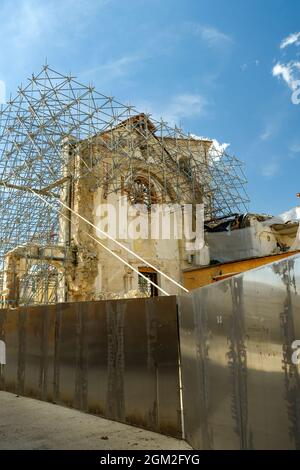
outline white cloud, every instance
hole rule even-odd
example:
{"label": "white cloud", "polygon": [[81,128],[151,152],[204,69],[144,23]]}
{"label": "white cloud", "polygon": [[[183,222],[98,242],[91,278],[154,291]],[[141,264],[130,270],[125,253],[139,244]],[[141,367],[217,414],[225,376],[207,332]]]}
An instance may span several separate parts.
{"label": "white cloud", "polygon": [[215,139],[213,139],[213,144],[216,150],[221,153],[224,153],[226,150],[230,145],[229,143],[222,143],[222,144],[218,141]]}
{"label": "white cloud", "polygon": [[190,134],[190,136],[192,139],[199,140],[211,140],[213,144],[213,152],[214,152],[219,156],[223,154],[227,149],[230,145],[231,144],[226,143],[222,144],[216,139],[212,139],[209,137],[204,137],[194,134]]}
{"label": "white cloud", "polygon": [[191,133],[189,135],[192,139],[197,140],[201,140],[199,141],[206,140],[211,140],[211,139],[207,137],[201,136]]}
{"label": "white cloud", "polygon": [[[298,59],[296,60],[290,60],[288,63],[286,60],[282,61],[278,61],[275,65],[272,70],[272,75],[277,78],[283,80],[292,91],[296,91],[299,87],[300,71],[300,63]],[[300,46],[300,32],[296,32],[291,34],[282,40],[280,45],[280,49],[284,49],[289,46],[292,45]]]}
{"label": "white cloud", "polygon": [[208,102],[202,95],[193,93],[184,93],[172,97],[169,102],[152,103],[146,102],[139,102],[137,106],[138,110],[148,113],[155,119],[158,120],[163,119],[163,121],[168,123],[171,126],[181,126],[181,120],[189,118],[206,116],[208,106]]}
{"label": "white cloud", "polygon": [[142,55],[134,54],[136,55],[126,55],[117,59],[112,60],[97,67],[87,70],[80,74],[80,78],[91,76],[97,80],[97,84],[103,85],[110,82],[115,79],[126,76],[133,72],[134,63],[135,64],[139,62],[143,59]]}
{"label": "white cloud", "polygon": [[261,64],[260,63],[258,59],[255,60],[248,63],[244,63],[241,65],[240,66],[241,71],[244,72],[250,67],[254,66],[257,67]]}
{"label": "white cloud", "polygon": [[300,219],[300,207],[298,206],[280,214],[278,217],[280,217],[284,222],[285,223],[289,221],[299,221]]}
{"label": "white cloud", "polygon": [[216,28],[212,26],[196,25],[194,30],[195,30],[196,35],[197,34],[206,42],[209,47],[214,47],[227,46],[233,43],[233,41],[231,37]]}
{"label": "white cloud", "polygon": [[271,162],[266,164],[261,167],[261,175],[267,178],[271,178],[275,177],[278,173],[280,168],[279,164],[275,162]]}
{"label": "white cloud", "polygon": [[294,153],[300,153],[300,143],[295,143],[293,144],[289,147],[289,150]]}
{"label": "white cloud", "polygon": [[281,44],[280,45],[280,49],[283,49],[290,45],[294,44],[298,46],[299,44],[300,46],[300,32],[296,32],[291,34],[282,40]]}
{"label": "white cloud", "polygon": [[198,94],[187,93],[178,95],[172,98],[170,104],[165,107],[164,117],[171,123],[178,123],[181,119],[195,117],[202,115],[205,113],[207,102],[205,98]]}
{"label": "white cloud", "polygon": [[218,161],[225,153],[227,149],[230,145],[229,143],[223,143],[221,144],[218,140],[214,139],[213,140],[213,145],[211,149],[210,150],[210,154],[214,160]]}
{"label": "white cloud", "polygon": [[129,67],[135,62],[139,61],[141,57],[137,56],[124,56],[114,61],[109,62],[99,67],[99,71],[105,72],[106,73],[111,77],[118,77],[122,76],[127,73]]}
{"label": "white cloud", "polygon": [[274,133],[278,130],[278,126],[277,122],[273,121],[275,122],[269,122],[265,127],[264,131],[261,133],[260,138],[261,140],[265,141],[267,140],[274,135]]}
{"label": "white cloud", "polygon": [[283,64],[279,62],[278,61],[272,70],[272,75],[275,77],[283,79],[291,90],[296,90],[298,86],[297,81],[299,78],[298,76],[300,68],[300,62],[296,61],[292,61],[286,64]]}
{"label": "white cloud", "polygon": [[[77,33],[86,26],[86,22],[89,21],[96,9],[107,4],[111,0],[92,0],[88,2],[84,0],[66,0],[62,1],[50,0],[43,2],[39,0],[16,0],[13,5],[11,1],[5,0],[1,2],[0,17],[1,26],[0,37],[3,50],[3,45],[8,39],[10,50],[14,45],[14,53],[19,52],[21,56],[25,49],[35,47],[40,43],[52,41],[57,43],[62,41],[69,36],[73,36],[73,31]],[[68,30],[71,34],[66,34]]]}
{"label": "white cloud", "polygon": [[212,142],[212,146],[210,149],[210,153],[211,157],[215,160],[219,160],[225,153],[227,149],[230,145],[229,143],[223,143],[221,144],[217,139],[213,139],[206,137],[199,136],[194,134],[189,134],[191,138],[195,139],[196,140],[211,140]]}

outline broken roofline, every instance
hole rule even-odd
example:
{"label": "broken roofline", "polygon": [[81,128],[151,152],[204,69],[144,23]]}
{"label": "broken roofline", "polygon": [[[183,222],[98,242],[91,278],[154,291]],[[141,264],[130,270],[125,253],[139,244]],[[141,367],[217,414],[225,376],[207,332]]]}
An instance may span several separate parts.
{"label": "broken roofline", "polygon": [[[145,124],[151,135],[155,137],[158,140],[173,140],[192,141],[196,143],[203,143],[207,144],[210,148],[213,144],[213,139],[203,138],[196,138],[189,134],[185,135],[180,129],[176,128],[173,129],[168,127],[163,121],[160,122],[150,119],[150,115],[141,112],[129,117],[125,119],[114,126],[110,128],[97,133],[92,136],[82,140],[77,140],[81,143],[91,139],[95,139],[98,137],[103,137],[107,134],[109,134],[122,127],[126,128],[128,123],[133,123],[135,130],[139,127],[134,125]],[[163,125],[169,129],[174,131],[180,133],[180,136],[174,136],[166,135],[164,136],[155,134],[160,131],[159,130],[158,126],[153,123],[155,122],[158,124]]]}
{"label": "broken roofline", "polygon": [[[110,97],[97,92],[93,86],[82,85],[72,76],[66,76],[55,71],[46,65],[39,74],[33,76],[26,87],[20,87],[16,98],[8,102],[7,106],[0,114],[3,118],[2,123],[4,137],[2,147],[6,152],[5,159],[12,156],[17,152],[18,158],[27,160],[25,153],[34,149],[34,157],[30,163],[38,173],[43,165],[47,165],[49,160],[49,148],[52,156],[66,137],[70,145],[93,143],[94,139],[100,139],[119,128],[129,122],[133,123],[132,129],[138,131],[145,139],[153,137],[163,147],[166,152],[182,157],[184,152],[194,160],[196,148],[202,144],[206,153],[211,150],[206,147],[213,145],[213,141],[188,134],[184,134],[180,128],[168,126],[166,122],[150,119],[149,114],[139,113],[133,106],[125,105]],[[215,150],[222,160],[214,155],[204,165],[198,173],[205,188],[205,192],[213,195],[213,202],[209,209],[214,211],[214,216],[225,215],[233,211],[247,209],[246,205],[249,200],[244,188],[246,180],[242,170],[242,163],[237,158],[226,153]],[[133,124],[146,121],[150,132],[148,136]],[[21,137],[16,145],[14,133],[17,127]],[[38,130],[32,134],[27,125]],[[209,182],[209,189],[205,183],[206,175]],[[198,171],[201,162],[195,161]],[[51,140],[51,132],[55,133],[55,139]],[[42,142],[34,142],[38,136]],[[27,166],[22,162],[21,169]],[[159,131],[160,135],[156,136],[155,131]],[[15,177],[10,171],[9,177]],[[44,151],[39,151],[41,144]],[[178,141],[180,145],[172,145]],[[39,110],[43,110],[42,117]],[[16,186],[18,182],[12,182]]]}
{"label": "broken roofline", "polygon": [[[158,193],[179,202],[198,198],[201,184],[209,217],[225,216],[230,213],[245,211],[248,200],[244,187],[246,182],[239,160],[224,152],[218,152],[223,158],[215,158],[214,153],[207,163],[197,156],[201,146],[209,155],[209,146],[213,145],[213,141],[186,134],[178,127],[168,126],[167,122],[154,120],[147,113],[140,113],[133,107],[121,103],[96,91],[94,87],[81,84],[72,76],[63,75],[46,66],[39,73],[31,77],[25,87],[20,87],[15,98],[8,101],[6,106],[0,109],[0,181],[1,197],[0,204],[3,217],[0,221],[0,268],[6,252],[18,246],[33,242],[43,246],[60,242],[59,235],[65,228],[58,217],[58,197],[65,198],[68,207],[73,195],[71,186],[81,179],[81,184],[74,189],[87,188],[85,176],[94,171],[93,163],[104,162],[103,171],[97,172],[97,178],[89,180],[90,190],[83,193],[90,198],[88,202],[92,204],[94,200],[94,190],[101,186],[104,193],[121,191],[124,179],[125,188],[129,188],[133,200],[145,190],[143,180],[136,185],[136,179],[144,169],[151,183],[146,188],[146,194],[150,193],[150,203],[153,178],[157,183]],[[84,155],[85,147],[100,143],[102,138],[108,151],[117,151],[117,157],[114,165],[106,166],[108,153],[96,150],[95,154]],[[46,273],[41,295],[48,299]],[[185,167],[186,159],[181,157],[190,157],[193,171]],[[78,209],[78,213],[86,210],[83,202]],[[108,144],[109,137],[116,140],[112,145]],[[132,164],[128,165],[123,156],[128,158]],[[145,148],[149,146],[150,159]],[[136,159],[141,155],[142,165]],[[62,241],[67,247],[68,239]],[[128,137],[128,147],[124,142]],[[64,187],[60,192],[57,187]]]}

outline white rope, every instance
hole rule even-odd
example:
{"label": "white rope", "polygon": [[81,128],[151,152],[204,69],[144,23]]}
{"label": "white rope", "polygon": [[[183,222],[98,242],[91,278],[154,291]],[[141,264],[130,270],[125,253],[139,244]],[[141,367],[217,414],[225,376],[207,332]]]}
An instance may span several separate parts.
{"label": "white rope", "polygon": [[[155,271],[186,292],[190,292],[186,288],[164,273],[134,252],[108,234],[108,233],[102,230],[96,226],[88,220],[59,200],[58,201],[59,203],[68,210],[75,215],[84,221],[105,236],[122,248],[132,255],[134,256],[145,264],[152,269],[156,270]],[[37,195],[38,197],[42,197],[38,194]]]}
{"label": "white rope", "polygon": [[[115,239],[106,232],[102,230],[98,227],[62,202],[63,201],[58,200],[59,204],[61,205],[76,216],[81,219],[86,223],[93,227],[97,231],[98,231],[126,251],[141,261],[149,267],[167,279],[178,287],[186,292],[190,292],[187,289],[169,276],[147,261],[140,256],[136,253]],[[42,200],[48,205],[56,210],[59,214],[64,215],[59,211],[36,191],[29,187],[27,187],[28,190]],[[95,239],[96,242],[103,247],[117,258],[123,262],[131,267],[131,269],[135,270],[131,265],[127,263],[120,257],[106,247],[100,241]],[[158,288],[162,292],[166,295],[170,295],[164,291],[157,285],[152,283],[148,277],[147,280]],[[73,223],[70,218],[66,219]],[[88,235],[91,236],[88,232],[84,232]],[[141,275],[142,275],[137,269],[136,271]],[[6,186],[5,182],[3,186]]]}
{"label": "white rope", "polygon": [[[97,230],[119,246],[132,255],[141,261],[149,267],[167,279],[175,285],[186,292],[190,292],[186,288],[173,279],[145,260],[136,253],[131,250],[117,240],[112,237],[106,232],[103,231],[97,227],[78,213],[69,207],[65,204],[58,198],[58,202],[69,211],[74,214],[78,217]],[[30,191],[46,203],[51,206],[39,193],[35,192],[32,188],[28,187],[29,191]],[[39,153],[39,148],[32,137],[28,134],[30,140],[33,145]],[[25,160],[25,167],[30,168]],[[37,119],[39,117],[36,115]]]}
{"label": "white rope", "polygon": [[[123,259],[118,255],[103,244],[97,239],[87,232],[83,232],[87,235],[93,240],[97,243],[103,248],[119,260],[143,278],[149,283],[155,287],[162,293],[167,296],[170,296],[170,294],[164,290],[141,272],[126,261]],[[30,188],[26,188],[42,200],[59,214],[69,221],[74,225],[74,221],[73,221],[68,217],[64,214],[52,204],[45,199],[39,194]],[[5,182],[3,186],[6,186]]]}
{"label": "white rope", "polygon": [[[86,231],[86,233],[89,237],[95,241],[102,247],[115,257],[126,265],[144,279],[159,290],[162,293],[167,296],[171,295],[165,291],[159,286],[141,272],[139,271],[122,258],[107,247],[98,240],[88,233]],[[70,220],[72,224],[73,223],[69,218],[67,219]]]}

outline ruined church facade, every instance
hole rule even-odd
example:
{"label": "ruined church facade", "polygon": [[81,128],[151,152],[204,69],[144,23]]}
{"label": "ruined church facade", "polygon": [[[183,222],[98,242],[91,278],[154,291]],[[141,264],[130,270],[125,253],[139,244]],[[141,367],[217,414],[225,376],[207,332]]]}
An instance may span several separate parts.
{"label": "ruined church facade", "polygon": [[[59,208],[59,239],[56,245],[40,247],[32,243],[14,249],[6,255],[3,293],[4,305],[17,305],[22,293],[20,282],[22,275],[30,270],[32,264],[37,260],[51,266],[58,281],[51,286],[51,275],[48,290],[56,289],[54,301],[83,301],[112,298],[158,295],[164,292],[175,295],[181,289],[148,265],[153,266],[180,284],[182,283],[182,270],[192,265],[195,258],[203,257],[203,264],[209,262],[205,251],[187,249],[187,241],[182,233],[176,236],[172,228],[178,223],[178,212],[185,205],[189,205],[193,213],[195,205],[205,203],[207,208],[211,202],[208,195],[203,194],[202,187],[195,177],[196,171],[188,156],[192,152],[199,165],[205,165],[212,142],[208,140],[192,140],[165,138],[155,134],[155,127],[145,115],[138,115],[122,123],[113,129],[95,136],[87,141],[78,141],[73,138],[66,138],[62,143],[65,164],[64,171],[65,181],[59,194],[61,204]],[[128,228],[138,233],[141,220],[150,228],[147,237],[132,236],[119,232],[120,208],[124,203],[136,209]],[[153,238],[156,223],[151,214],[152,206],[169,208],[170,238],[160,230]],[[117,221],[116,231],[109,240],[103,233],[112,229],[106,225],[110,221],[106,210],[112,208]],[[37,294],[33,294],[36,302],[44,302],[50,299],[37,297],[39,289],[35,287]],[[119,241],[122,245],[117,244],[113,239]],[[190,220],[195,218],[194,212]]]}

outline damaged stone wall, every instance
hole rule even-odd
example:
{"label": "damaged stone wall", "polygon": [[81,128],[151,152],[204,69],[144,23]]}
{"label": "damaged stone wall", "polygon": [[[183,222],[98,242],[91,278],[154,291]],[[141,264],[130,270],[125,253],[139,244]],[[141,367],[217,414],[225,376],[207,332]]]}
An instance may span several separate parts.
{"label": "damaged stone wall", "polygon": [[[93,299],[95,282],[98,272],[98,244],[87,235],[89,234],[95,237],[95,230],[88,224],[70,212],[66,215],[71,221],[69,227],[69,238],[68,242],[73,256],[73,262],[66,270],[66,277],[68,293],[67,299],[70,301],[84,301]],[[80,144],[75,145],[73,144],[69,151],[75,153],[70,160],[75,163],[71,175],[74,175],[70,183],[70,189],[69,204],[72,209],[86,219],[93,222],[94,206],[94,197],[93,193],[96,179],[96,168],[92,171],[86,172],[87,166],[91,167],[90,157],[89,153],[82,152]]]}
{"label": "damaged stone wall", "polygon": [[[71,211],[72,210],[97,226],[99,219],[97,212],[100,206],[107,203],[117,206],[120,197],[127,197],[129,204],[166,204],[171,203],[192,204],[204,202],[200,183],[196,188],[191,182],[189,162],[181,158],[177,148],[181,146],[183,155],[186,144],[185,139],[160,139],[152,133],[151,123],[147,123],[151,130],[145,128],[145,117],[142,117],[142,127],[133,127],[131,120],[113,129],[83,141],[78,141],[71,137],[64,138],[61,147],[65,163],[60,191],[60,199],[67,207],[61,208],[59,226],[59,245],[51,247],[52,253],[46,254],[48,247],[40,247],[32,244],[18,247],[7,254],[5,259],[4,288],[2,294],[2,305],[17,306],[20,298],[20,281],[36,262],[57,268],[63,277],[58,301],[85,301],[105,298],[140,297],[144,295],[139,289],[139,277],[136,272],[123,264],[90,237],[100,237],[95,229]],[[117,234],[117,238],[134,252],[178,282],[182,282],[182,270],[190,265],[190,254],[186,250],[185,240],[177,239],[142,239],[120,238]],[[101,238],[101,242],[114,253],[124,259],[134,268],[141,271],[146,267],[143,262],[138,260],[110,240]],[[203,158],[204,164],[211,142],[194,141],[188,145],[194,146],[198,159]],[[135,188],[136,183],[148,185],[150,197],[149,201],[141,200]],[[172,294],[179,292],[173,284],[158,275],[157,282],[163,289]],[[161,159],[169,173],[167,178],[157,163]],[[36,301],[45,301],[36,296],[31,292]],[[143,217],[150,218],[147,210]]]}
{"label": "damaged stone wall", "polygon": [[274,217],[252,214],[247,214],[234,217],[221,221],[213,226],[207,226],[205,235],[210,251],[211,260],[222,262],[227,262],[242,259],[259,257],[286,252],[294,249],[294,243],[297,235],[298,223],[291,222],[281,223]]}
{"label": "damaged stone wall", "polygon": [[[17,247],[6,254],[4,262],[4,270],[3,289],[1,293],[1,302],[2,308],[10,307],[11,308],[17,307],[22,301],[22,295],[21,282],[23,277],[27,276],[33,266],[45,263],[57,269],[62,275],[66,267],[71,266],[71,262],[64,247],[58,246],[41,247],[33,244]],[[31,297],[32,303],[41,303],[45,300],[38,297],[39,293],[38,287],[35,292],[30,292],[29,286],[26,295]],[[60,301],[64,301],[64,284],[61,285]]]}
{"label": "damaged stone wall", "polygon": [[[99,222],[98,208],[103,204],[111,204],[117,207],[120,197],[126,196],[130,202],[135,203],[135,195],[131,195],[131,186],[139,179],[147,181],[155,194],[155,202],[171,203],[176,197],[172,183],[172,179],[164,186],[159,170],[155,164],[155,152],[162,152],[162,147],[154,136],[150,137],[145,150],[144,139],[136,130],[120,127],[106,134],[96,136],[90,141],[71,145],[72,156],[71,161],[75,162],[71,172],[74,176],[70,186],[70,208],[97,226]],[[74,214],[67,214],[72,221],[69,231],[69,245],[75,261],[66,269],[66,276],[69,301],[95,300],[106,298],[114,298],[144,296],[139,290],[138,275],[106,251],[95,241],[90,238],[88,234],[96,237],[100,235],[96,230]],[[190,266],[185,248],[184,240],[129,240],[119,239],[122,243],[178,282],[182,281],[182,269]],[[109,240],[101,237],[101,243],[128,262],[138,270],[144,268],[143,263]],[[188,174],[178,174],[178,162],[174,162],[174,177],[181,178],[180,186],[185,189],[182,204],[191,202],[195,200],[194,188],[188,187],[189,183]],[[172,283],[158,276],[158,284],[171,294],[179,292]],[[145,151],[150,154],[145,164]],[[134,133],[129,140],[126,136],[129,132]],[[118,153],[108,149],[118,147]],[[202,195],[198,194],[198,202],[202,202]],[[110,176],[115,170],[113,181]],[[202,142],[194,141],[199,146]],[[105,171],[108,176],[106,182]],[[105,183],[98,184],[99,180]],[[171,151],[171,143],[168,150]],[[101,165],[96,162],[101,161]]]}

